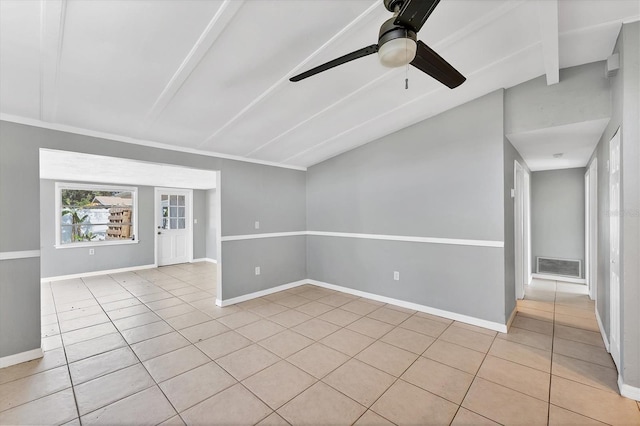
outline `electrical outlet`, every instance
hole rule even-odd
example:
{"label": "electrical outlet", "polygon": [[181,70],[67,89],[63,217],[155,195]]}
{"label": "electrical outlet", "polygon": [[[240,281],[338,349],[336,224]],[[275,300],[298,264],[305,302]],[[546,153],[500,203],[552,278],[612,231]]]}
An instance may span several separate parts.
{"label": "electrical outlet", "polygon": [[260,272],[260,267],[258,266],[259,267],[255,267],[255,275],[260,275],[261,271]]}
{"label": "electrical outlet", "polygon": [[196,219],[194,219],[193,223],[196,224],[198,223],[198,220]]}
{"label": "electrical outlet", "polygon": [[400,277],[399,279],[399,271],[394,271],[393,275],[393,279],[397,281],[399,281]]}
{"label": "electrical outlet", "polygon": [[94,255],[95,253],[95,249],[91,248],[90,250],[89,248],[89,255]]}
{"label": "electrical outlet", "polygon": [[260,223],[259,221],[255,221],[255,222],[254,226],[256,230],[260,228]]}

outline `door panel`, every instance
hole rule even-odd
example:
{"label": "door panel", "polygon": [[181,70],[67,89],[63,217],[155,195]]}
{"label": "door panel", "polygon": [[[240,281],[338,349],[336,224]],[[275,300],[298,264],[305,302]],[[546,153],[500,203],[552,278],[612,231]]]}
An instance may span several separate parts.
{"label": "door panel", "polygon": [[190,262],[191,260],[191,252],[190,248],[192,239],[191,219],[191,198],[192,192],[189,190],[182,190],[164,189],[156,188],[157,257],[159,266]]}
{"label": "door panel", "polygon": [[609,211],[610,223],[610,338],[610,349],[612,357],[620,370],[620,261],[620,156],[620,128],[610,142],[610,161],[609,165],[610,183],[610,207]]}

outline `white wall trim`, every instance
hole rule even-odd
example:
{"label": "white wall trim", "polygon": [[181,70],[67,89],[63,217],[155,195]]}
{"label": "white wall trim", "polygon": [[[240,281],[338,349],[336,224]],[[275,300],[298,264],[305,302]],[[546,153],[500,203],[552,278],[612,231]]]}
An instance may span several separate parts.
{"label": "white wall trim", "polygon": [[19,124],[82,135],[91,137],[107,139],[154,148],[187,153],[205,156],[251,163],[296,170],[307,171],[306,167],[292,165],[253,159],[239,156],[220,153],[198,149],[186,148],[168,144],[147,140],[138,139],[125,136],[60,124],[54,123],[50,123],[35,119],[14,115],[4,113],[0,113],[0,120]]}
{"label": "white wall trim", "polygon": [[228,306],[261,297],[281,291],[300,286],[308,283],[308,280],[302,280],[298,281],[281,285],[267,289],[225,300],[222,300],[216,297],[216,305],[222,307]]}
{"label": "white wall trim", "polygon": [[2,357],[0,359],[0,368],[3,368],[14,365],[29,361],[43,357],[44,353],[43,354],[42,348],[35,349],[19,353]]}
{"label": "white wall trim", "polygon": [[42,251],[38,250],[29,250],[25,251],[16,251],[0,252],[0,260],[11,260],[16,259],[31,258],[40,257]]}
{"label": "white wall trim", "polygon": [[439,244],[462,245],[471,246],[494,247],[501,248],[505,246],[503,241],[459,239],[432,237],[405,236],[378,234],[346,233],[338,232],[308,231],[307,234],[317,236],[326,236],[350,238],[383,240],[411,242]]}
{"label": "white wall trim", "polygon": [[485,328],[504,333],[507,333],[507,325],[496,322],[489,321],[478,318],[452,312],[414,303],[391,298],[345,287],[314,280],[305,280],[309,283],[317,286],[382,302],[442,317],[469,324]]}
{"label": "white wall trim", "polygon": [[596,308],[595,313],[595,314],[598,326],[607,352],[610,352],[610,348],[608,338],[605,332],[598,310]]}
{"label": "white wall trim", "polygon": [[231,236],[225,236],[221,237],[222,242],[233,241],[246,240],[266,238],[273,238],[295,236],[302,236],[307,235],[307,231],[295,231],[291,232],[268,233],[256,234],[239,235]]}
{"label": "white wall trim", "polygon": [[41,278],[42,283],[59,281],[71,279],[87,277],[119,273],[136,271],[141,270],[157,268],[157,264],[148,264],[150,265],[145,265],[130,267],[116,269],[96,271],[74,274],[58,276],[51,277]]}
{"label": "white wall trim", "polygon": [[586,280],[583,278],[575,278],[567,277],[556,275],[541,274],[537,273],[533,273],[532,276],[535,279],[539,279],[556,281],[572,283],[579,284],[586,284]]}
{"label": "white wall trim", "polygon": [[206,258],[198,258],[192,260],[192,263],[205,262],[217,264],[218,263],[216,259]]}
{"label": "white wall trim", "polygon": [[504,241],[460,239],[456,239],[433,237],[403,236],[394,235],[351,233],[336,232],[314,231],[295,231],[293,232],[268,233],[228,236],[221,237],[222,242],[265,238],[269,238],[295,236],[301,236],[305,235],[365,239],[395,241],[424,243],[457,245],[504,248]]}
{"label": "white wall trim", "polygon": [[517,303],[516,304],[516,305],[512,311],[507,321],[506,327],[508,331],[509,327],[510,328],[513,321],[514,320],[518,310]]}
{"label": "white wall trim", "polygon": [[627,398],[634,399],[632,400],[640,401],[640,388],[632,386],[625,384],[621,375],[618,375],[618,384],[621,395]]}

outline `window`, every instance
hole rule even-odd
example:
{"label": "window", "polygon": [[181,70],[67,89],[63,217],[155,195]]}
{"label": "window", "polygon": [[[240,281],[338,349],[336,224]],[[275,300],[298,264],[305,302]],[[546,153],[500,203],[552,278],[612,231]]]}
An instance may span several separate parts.
{"label": "window", "polygon": [[177,195],[161,194],[162,212],[162,220],[161,229],[186,229],[186,220],[185,195]]}
{"label": "window", "polygon": [[81,245],[120,244],[136,242],[137,226],[137,188],[95,185],[56,183],[56,248],[73,247]]}

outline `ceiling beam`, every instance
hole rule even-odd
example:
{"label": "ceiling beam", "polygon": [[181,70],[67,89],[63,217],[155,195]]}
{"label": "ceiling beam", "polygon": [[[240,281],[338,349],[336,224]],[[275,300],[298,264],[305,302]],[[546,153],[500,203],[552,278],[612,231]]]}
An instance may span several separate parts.
{"label": "ceiling beam", "polygon": [[66,0],[41,0],[40,5],[40,91],[40,103],[39,118],[43,121],[54,121],[56,112],[57,102],[59,71],[63,47],[67,2]]}
{"label": "ceiling beam", "polygon": [[545,70],[546,74],[547,84],[552,85],[559,82],[559,38],[558,15],[558,0],[538,0],[538,12]]}
{"label": "ceiling beam", "polygon": [[289,84],[289,78],[297,73],[303,68],[319,54],[346,34],[358,27],[359,24],[365,20],[365,18],[377,10],[381,7],[381,2],[376,0],[362,13],[338,32],[290,71],[283,76],[271,86],[257,97],[222,126],[214,132],[196,147],[201,148],[209,144],[221,133],[261,102],[276,92],[277,89],[286,84]]}
{"label": "ceiling beam", "polygon": [[202,33],[169,81],[148,112],[142,124],[142,128],[154,122],[167,106],[182,87],[185,82],[236,14],[244,4],[244,0],[225,0],[219,8]]}

